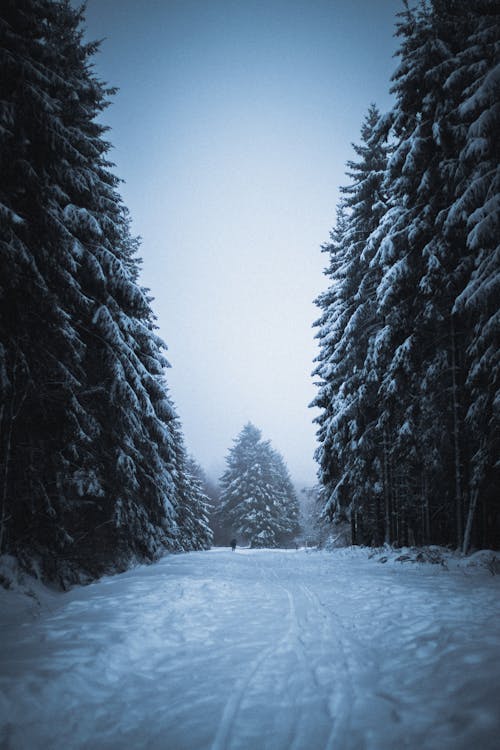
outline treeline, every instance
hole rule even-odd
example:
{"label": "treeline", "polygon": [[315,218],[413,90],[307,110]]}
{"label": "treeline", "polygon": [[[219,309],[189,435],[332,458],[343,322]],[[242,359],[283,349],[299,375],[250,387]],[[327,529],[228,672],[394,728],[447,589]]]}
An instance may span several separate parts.
{"label": "treeline", "polygon": [[325,510],[332,519],[351,521],[353,543],[446,544],[466,551],[471,547],[500,548],[499,434],[500,164],[500,10],[497,0],[431,0],[398,15],[399,64],[393,76],[394,109],[382,116],[372,105],[363,124],[355,159],[348,163],[348,184],[343,188],[336,223],[327,246],[329,288],[316,300],[322,315],[317,322],[320,350],[315,371],[320,386],[314,405],[320,408],[317,457]]}
{"label": "treeline", "polygon": [[82,14],[63,0],[4,0],[0,13],[0,385],[0,552],[16,556],[26,568],[64,584],[124,567],[132,560],[153,560],[166,549],[184,550],[208,547],[212,536],[207,524],[207,500],[184,448],[181,425],[166,389],[164,343],[158,338],[148,290],[139,284],[138,240],[131,235],[129,217],[118,191],[119,182],[108,159],[109,145],[98,119],[113,92],[92,73],[92,58],[99,45],[82,42]]}

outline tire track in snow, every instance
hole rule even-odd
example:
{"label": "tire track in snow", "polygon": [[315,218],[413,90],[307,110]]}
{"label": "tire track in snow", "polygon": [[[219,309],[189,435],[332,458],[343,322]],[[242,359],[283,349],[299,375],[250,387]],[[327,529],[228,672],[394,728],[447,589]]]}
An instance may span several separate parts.
{"label": "tire track in snow", "polygon": [[[353,702],[355,698],[352,675],[344,639],[342,634],[343,626],[339,618],[323,604],[318,596],[308,587],[303,584],[302,588],[316,613],[316,620],[322,622],[322,630],[326,640],[331,640],[331,633],[335,631],[342,672],[339,676],[340,681],[334,693],[327,697],[328,712],[333,724],[325,746],[325,750],[331,750],[343,746],[343,739],[349,730]],[[327,631],[330,637],[326,639]]]}
{"label": "tire track in snow", "polygon": [[25,619],[2,626],[0,647],[1,669],[0,739],[19,750],[72,750],[142,748],[153,750],[372,750],[376,748],[426,748],[430,750],[456,750],[475,747],[497,750],[500,727],[497,695],[490,687],[499,683],[500,613],[499,581],[480,573],[441,573],[418,568],[376,566],[350,552],[345,556],[268,551],[239,554],[216,551],[177,556],[59,596],[57,605],[34,622],[29,611]]}
{"label": "tire track in snow", "polygon": [[[237,681],[233,692],[225,704],[215,737],[210,750],[228,750],[231,746],[230,742],[241,707],[251,688],[252,683],[264,664],[271,664],[273,660],[286,661],[281,669],[274,676],[276,680],[279,676],[278,693],[282,699],[286,699],[289,723],[286,729],[282,726],[280,732],[282,743],[287,750],[301,750],[304,746],[303,741],[304,729],[307,733],[307,721],[304,722],[303,694],[304,682],[302,678],[307,675],[316,692],[319,686],[315,673],[306,656],[303,633],[303,628],[300,624],[293,592],[282,582],[282,578],[274,568],[258,565],[258,572],[265,589],[272,587],[282,591],[285,595],[288,606],[286,630],[279,640],[268,647],[254,660],[245,675]],[[299,673],[290,668],[290,659],[285,659],[290,653],[301,666]],[[285,565],[281,564],[281,571],[285,570]],[[297,586],[298,592],[302,588]]]}
{"label": "tire track in snow", "polygon": [[[216,734],[211,746],[211,750],[227,750],[230,746],[229,742],[242,704],[255,677],[264,663],[276,656],[287,639],[288,630],[279,640],[266,648],[252,661],[249,669],[242,677],[237,680],[232,693],[225,705],[218,726]],[[267,588],[270,582],[264,566],[258,564],[257,569],[263,585]]]}
{"label": "tire track in snow", "polygon": [[[341,621],[323,603],[309,587],[296,581],[289,573],[288,558],[282,558],[279,572],[274,568],[269,568],[269,574],[274,580],[275,585],[286,593],[289,603],[289,644],[301,666],[301,678],[294,690],[293,700],[289,701],[294,716],[293,729],[291,740],[286,746],[288,750],[302,750],[307,747],[308,721],[303,721],[304,711],[303,696],[304,677],[308,676],[308,681],[317,697],[322,698],[324,716],[330,725],[333,719],[333,726],[327,735],[325,750],[330,750],[342,746],[341,741],[348,730],[351,718],[351,707],[354,695],[352,676],[345,645],[340,633],[343,628]],[[318,678],[318,664],[314,662],[312,648],[308,647],[308,641],[314,645],[332,642],[332,633],[336,633],[335,638],[341,658],[342,671],[339,676],[341,681],[334,695],[325,692],[325,687]],[[301,623],[297,614],[296,599],[299,592],[309,605],[303,609],[309,613],[305,622]],[[292,581],[296,591],[295,596],[288,587]],[[281,581],[285,579],[286,585]]]}
{"label": "tire track in snow", "polygon": [[247,692],[252,680],[257,673],[261,665],[272,655],[275,650],[275,646],[270,646],[263,651],[252,663],[249,671],[243,677],[238,679],[231,695],[225,705],[223,711],[218,727],[216,735],[211,746],[211,750],[225,750],[229,747],[228,742],[242,702]]}
{"label": "tire track in snow", "polygon": [[[320,687],[314,669],[306,655],[306,642],[304,636],[304,626],[300,624],[295,603],[295,599],[291,591],[282,584],[277,584],[286,592],[289,602],[291,620],[289,629],[290,643],[293,647],[293,651],[301,667],[301,677],[309,676],[309,682],[316,693]],[[301,750],[304,746],[304,734],[308,735],[308,727],[307,718],[304,723],[304,709],[301,699],[305,680],[300,679],[298,684],[296,679],[292,703],[294,722],[291,744],[287,746],[290,750]],[[302,592],[303,587],[299,586],[298,590]]]}
{"label": "tire track in snow", "polygon": [[[299,672],[295,674],[293,694],[289,690],[289,710],[293,712],[293,732],[290,740],[285,746],[287,750],[303,750],[309,746],[310,724],[310,708],[306,713],[304,698],[304,688],[309,689],[311,703],[319,708],[318,721],[322,725],[321,714],[323,714],[325,723],[330,721],[329,696],[323,696],[324,689],[317,677],[317,666],[314,660],[314,649],[324,640],[318,631],[318,624],[322,622],[322,633],[324,633],[325,608],[306,586],[300,583],[296,576],[297,570],[290,567],[290,560],[285,556],[280,559],[279,573],[275,567],[269,569],[269,573],[275,581],[275,585],[286,593],[289,603],[289,645],[300,666]],[[298,610],[309,614],[301,619],[298,614]]]}

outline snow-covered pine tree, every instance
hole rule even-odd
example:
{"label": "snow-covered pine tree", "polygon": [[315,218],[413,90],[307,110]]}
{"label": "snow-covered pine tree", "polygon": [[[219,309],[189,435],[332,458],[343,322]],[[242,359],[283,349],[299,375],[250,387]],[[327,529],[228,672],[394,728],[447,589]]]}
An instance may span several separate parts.
{"label": "snow-covered pine tree", "polygon": [[[320,486],[304,487],[300,493],[300,515],[299,519],[300,531],[298,539],[298,543],[304,546],[315,546],[322,547],[327,540],[331,530],[331,526],[325,513],[321,490]],[[345,533],[336,534],[339,542],[340,538],[345,544],[349,544],[350,538],[350,528],[347,538]],[[345,524],[343,529],[347,529],[347,524]]]}
{"label": "snow-covered pine tree", "polygon": [[201,466],[192,456],[188,456],[186,467],[186,474],[191,490],[191,495],[192,499],[189,504],[192,512],[196,519],[194,527],[195,533],[193,541],[197,549],[208,549],[213,545],[214,539],[214,535],[210,525],[210,517],[213,507],[210,496],[206,492],[210,488],[210,484]]}
{"label": "snow-covered pine tree", "polygon": [[[61,478],[78,450],[91,445],[99,429],[75,393],[80,389],[84,375],[81,365],[85,346],[76,329],[75,311],[82,296],[74,276],[75,260],[68,246],[69,236],[61,219],[59,182],[54,163],[63,164],[75,146],[64,137],[63,106],[58,93],[62,85],[59,51],[48,40],[57,24],[58,7],[46,2],[7,2],[2,5],[0,25],[1,83],[0,184],[0,272],[2,404],[0,415],[2,472],[0,550],[30,556],[39,549],[51,551],[45,566],[71,541],[63,515],[65,501]],[[100,495],[100,488],[88,472],[88,482],[95,486],[95,494]]]}
{"label": "snow-covered pine tree", "polygon": [[380,115],[375,105],[371,105],[361,129],[361,144],[352,144],[358,159],[349,161],[347,174],[352,183],[342,188],[343,198],[339,209],[337,225],[331,235],[331,243],[322,249],[331,256],[326,273],[332,285],[316,302],[324,313],[315,325],[319,327],[320,354],[314,375],[320,376],[319,391],[313,404],[323,410],[316,420],[320,426],[318,436],[320,444],[317,453],[328,514],[340,520],[346,513],[352,519],[353,537],[380,539],[382,531],[382,509],[380,473],[381,438],[377,430],[375,400],[377,383],[370,360],[371,346],[383,325],[377,310],[375,293],[378,276],[372,265],[373,247],[367,240],[377,227],[386,208],[383,186],[387,157],[385,132],[380,123]]}
{"label": "snow-covered pine tree", "polygon": [[[370,490],[374,478],[383,492],[385,541],[400,543],[424,542],[453,543],[466,549],[472,536],[480,545],[500,546],[500,528],[495,457],[498,453],[498,384],[500,368],[498,346],[498,266],[499,168],[498,163],[499,5],[489,0],[472,5],[463,0],[431,0],[399,15],[400,63],[393,77],[396,106],[374,131],[374,137],[387,136],[391,151],[381,187],[386,205],[369,236],[361,234],[361,259],[369,257],[368,273],[353,300],[356,315],[364,301],[371,299],[367,340],[348,314],[350,301],[343,275],[356,279],[360,265],[351,262],[355,225],[356,180],[349,195],[352,212],[347,211],[344,198],[342,225],[336,231],[329,274],[335,282],[319,302],[324,312],[319,322],[320,356],[316,372],[322,379],[316,405],[321,407],[318,456],[327,510],[334,514],[361,506],[353,499],[361,492],[363,512],[376,500]],[[369,448],[373,448],[372,477],[363,485]],[[361,352],[353,337],[362,341],[367,354],[362,367],[353,355]],[[474,511],[479,521],[473,529]]]}
{"label": "snow-covered pine tree", "polygon": [[202,467],[194,458],[190,457],[188,467],[190,472],[199,484],[202,492],[206,499],[206,506],[208,517],[208,524],[211,532],[210,545],[227,545],[227,535],[224,530],[220,527],[217,514],[217,509],[219,501],[219,488],[218,483],[210,478]]}
{"label": "snow-covered pine tree", "polygon": [[261,431],[251,423],[247,423],[237,437],[226,458],[227,468],[220,480],[221,492],[217,513],[222,527],[227,530],[228,540],[234,535],[254,547],[275,547],[290,533],[294,520],[284,515],[284,508],[294,514],[293,500],[284,497],[284,476],[281,472],[277,481],[277,464],[276,455],[269,442],[261,440]]}
{"label": "snow-covered pine tree", "polygon": [[[401,543],[418,540],[422,507],[430,507],[433,518],[440,514],[447,524],[453,510],[453,493],[449,481],[444,487],[436,480],[435,447],[447,474],[453,457],[444,436],[452,429],[451,400],[442,399],[443,385],[443,364],[446,360],[445,323],[436,297],[425,278],[442,264],[438,257],[448,253],[434,227],[435,218],[446,203],[450,187],[440,180],[443,152],[435,137],[435,124],[446,110],[441,88],[451,60],[448,45],[449,28],[434,29],[429,7],[422,6],[416,14],[408,10],[401,15],[398,32],[401,37],[400,64],[393,77],[396,102],[392,115],[394,148],[388,163],[386,185],[389,206],[377,235],[378,249],[373,261],[380,269],[381,279],[377,289],[378,310],[385,323],[380,352],[376,359],[375,369],[380,383],[378,398],[384,437],[385,495],[389,516],[386,520],[385,540]],[[438,424],[432,415],[441,414]],[[435,382],[424,385],[431,376]]]}
{"label": "snow-covered pine tree", "polygon": [[213,533],[209,524],[210,504],[208,496],[204,492],[200,476],[201,470],[195,459],[186,454],[180,433],[177,443],[177,455],[175,472],[177,505],[176,520],[178,528],[178,541],[181,550],[188,551],[209,549],[213,542]]}
{"label": "snow-covered pine tree", "polygon": [[166,547],[179,547],[176,522],[177,490],[171,471],[175,461],[177,419],[164,382],[164,343],[157,337],[148,292],[138,284],[137,241],[130,236],[128,215],[117,190],[119,180],[110,170],[105,128],[96,121],[112,92],[93,76],[90,61],[98,45],[82,43],[82,12],[73,10],[68,2],[51,0],[5,0],[0,16],[1,58],[0,204],[1,366],[2,409],[0,413],[2,449],[1,500],[1,551],[17,555],[27,568],[39,561],[42,575],[66,584],[86,573],[90,576],[127,564],[132,558],[153,559]]}
{"label": "snow-covered pine tree", "polygon": [[[462,30],[464,41],[454,59],[454,66],[444,84],[445,94],[454,105],[449,117],[448,130],[452,132],[458,157],[455,162],[455,170],[447,172],[454,185],[454,202],[439,218],[443,234],[451,246],[457,248],[459,257],[454,274],[454,304],[452,310],[455,338],[464,358],[456,364],[462,365],[464,386],[464,420],[467,430],[469,463],[464,478],[465,511],[466,519],[462,548],[465,553],[471,543],[488,548],[500,546],[500,507],[498,465],[497,460],[500,453],[500,349],[498,345],[500,333],[500,243],[500,146],[498,136],[500,121],[500,11],[497,0],[485,0],[476,4],[460,3],[454,8],[455,22]],[[467,332],[460,341],[461,331]]]}
{"label": "snow-covered pine tree", "polygon": [[295,538],[299,534],[300,528],[299,522],[300,510],[299,502],[286,464],[281,454],[277,450],[272,450],[271,477],[272,486],[275,488],[277,498],[281,509],[280,513],[283,528],[280,534],[278,534],[277,540],[281,546],[288,546]]}
{"label": "snow-covered pine tree", "polygon": [[[494,301],[498,263],[494,259],[494,248],[498,246],[498,146],[493,135],[498,124],[498,21],[498,6],[487,2],[473,7],[462,0],[435,0],[405,14],[399,26],[401,63],[395,74],[393,90],[396,95],[393,135],[398,145],[389,164],[388,179],[391,209],[386,217],[379,258],[384,276],[378,290],[381,313],[390,321],[392,361],[385,368],[381,397],[391,404],[392,432],[393,497],[399,529],[393,529],[393,538],[406,542],[405,529],[423,528],[432,517],[434,528],[429,531],[437,542],[463,545],[464,517],[481,485],[483,501],[492,497],[493,477],[486,467],[493,468],[492,454],[486,455],[495,442],[494,392],[498,387],[498,351],[484,367],[476,400],[489,432],[484,436],[484,425],[472,435],[472,413],[469,386],[478,370],[471,363],[485,328],[487,343],[484,350],[492,352],[493,316],[498,313],[498,301]],[[480,265],[483,278],[477,289],[475,313],[461,305],[468,282],[474,278]],[[473,242],[475,222],[482,225],[480,244]],[[485,96],[475,95],[485,83]]]}
{"label": "snow-covered pine tree", "polygon": [[335,357],[336,347],[348,320],[342,282],[345,277],[343,238],[347,228],[347,219],[345,207],[342,202],[338,207],[336,225],[330,233],[330,243],[322,245],[322,252],[328,253],[328,265],[324,272],[331,282],[330,286],[314,301],[323,313],[313,325],[319,329],[315,336],[319,343],[319,352],[315,360],[317,364],[312,375],[321,378],[317,383],[319,390],[311,405],[320,409],[320,413],[314,420],[319,426],[317,433],[318,446],[314,454],[319,466],[318,475],[326,513],[333,519],[341,520],[347,512],[350,503],[349,490],[346,491],[341,459],[342,439],[335,423],[344,375],[342,360],[337,361]]}

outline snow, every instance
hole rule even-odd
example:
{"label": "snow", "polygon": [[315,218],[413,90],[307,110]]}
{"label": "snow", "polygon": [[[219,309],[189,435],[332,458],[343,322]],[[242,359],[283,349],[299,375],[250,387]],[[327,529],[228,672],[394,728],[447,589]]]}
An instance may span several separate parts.
{"label": "snow", "polygon": [[[98,221],[97,220],[90,211],[83,207],[76,206],[72,204],[68,204],[64,209],[63,214],[65,219],[70,227],[71,228],[76,231],[85,231],[97,237],[101,237],[103,233]],[[87,184],[84,182],[85,188],[87,188]]]}
{"label": "snow", "polygon": [[35,590],[30,598],[15,591],[1,591],[0,747],[10,750],[116,750],[126,748],[148,750],[388,750],[392,748],[463,749],[479,746],[484,750],[498,748],[500,665],[500,579],[486,552],[472,557],[466,565],[450,557],[446,566],[415,562],[411,555],[387,553],[351,548],[331,552],[267,550],[216,550],[168,556],[155,565],[144,566],[62,594]]}

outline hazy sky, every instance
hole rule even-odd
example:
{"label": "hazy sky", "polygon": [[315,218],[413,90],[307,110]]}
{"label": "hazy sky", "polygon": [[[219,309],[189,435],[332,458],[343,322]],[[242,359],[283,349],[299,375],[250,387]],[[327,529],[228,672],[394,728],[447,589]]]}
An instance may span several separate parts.
{"label": "hazy sky", "polygon": [[225,454],[245,422],[253,421],[286,459],[294,479],[300,484],[315,482],[313,410],[307,408],[315,393],[310,375],[316,350],[312,324],[319,314],[312,301],[327,284],[322,272],[327,260],[320,250],[334,221],[338,184],[345,184],[345,165],[369,104],[374,101],[382,111],[390,107],[389,80],[395,66],[394,20],[403,3],[393,0],[87,0],[87,36],[105,39],[94,64],[98,76],[120,89],[105,115],[117,174],[126,181],[120,190],[133,218],[134,231],[142,236],[143,283],[151,289],[161,334],[169,348],[169,386],[183,424],[188,448],[210,473],[218,475],[223,468]]}

